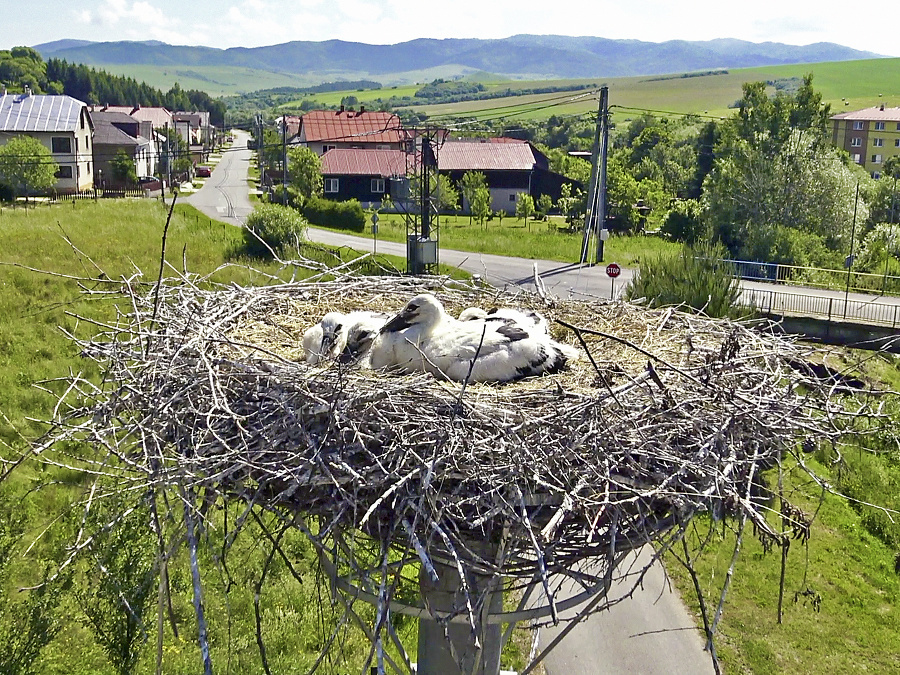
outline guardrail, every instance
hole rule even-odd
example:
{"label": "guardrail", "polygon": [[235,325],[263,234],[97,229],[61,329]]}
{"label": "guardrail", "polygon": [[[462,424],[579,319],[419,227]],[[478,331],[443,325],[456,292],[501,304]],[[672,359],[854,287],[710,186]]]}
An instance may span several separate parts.
{"label": "guardrail", "polygon": [[736,276],[740,279],[809,287],[844,290],[849,282],[849,291],[874,292],[885,294],[900,295],[900,277],[886,274],[876,274],[868,272],[829,269],[740,260],[722,260],[733,265]]}
{"label": "guardrail", "polygon": [[900,304],[876,300],[863,301],[833,296],[819,296],[760,289],[745,288],[741,290],[740,303],[764,314],[822,317],[830,321],[851,321],[867,324],[887,326],[894,328],[900,327]]}

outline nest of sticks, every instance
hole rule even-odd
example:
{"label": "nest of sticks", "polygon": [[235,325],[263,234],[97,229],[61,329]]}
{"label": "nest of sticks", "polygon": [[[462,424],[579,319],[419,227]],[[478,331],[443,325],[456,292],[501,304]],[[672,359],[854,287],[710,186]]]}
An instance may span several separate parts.
{"label": "nest of sticks", "polygon": [[[551,615],[556,616],[549,578],[588,559],[608,561],[591,580],[607,578],[622,554],[648,543],[659,544],[701,512],[739,514],[770,539],[785,536],[766,519],[766,507],[753,497],[757,477],[787,453],[838,437],[846,412],[831,383],[817,382],[800,367],[810,349],[761,325],[712,319],[671,309],[647,309],[633,304],[558,300],[520,291],[512,293],[444,278],[344,277],[332,281],[298,282],[256,287],[201,287],[190,282],[156,284],[149,293],[132,283],[122,283],[119,321],[78,342],[84,356],[98,361],[104,374],[100,385],[74,377],[41,450],[71,446],[60,441],[89,442],[99,474],[114,474],[123,489],[185,489],[236,498],[268,510],[302,517],[304,530],[322,551],[337,549],[326,538],[353,531],[378,542],[386,567],[389,552],[435,579],[441,565],[453,567],[463,576],[502,578],[509,587],[543,586]],[[376,309],[396,311],[423,289],[434,293],[452,314],[470,306],[508,306],[536,308],[548,318],[555,338],[579,348],[582,356],[564,373],[500,385],[446,382],[425,374],[400,376],[331,363],[313,367],[302,361],[301,333],[329,310]],[[485,600],[466,589],[462,617],[475,626]],[[388,608],[391,584],[381,583],[372,592]]]}

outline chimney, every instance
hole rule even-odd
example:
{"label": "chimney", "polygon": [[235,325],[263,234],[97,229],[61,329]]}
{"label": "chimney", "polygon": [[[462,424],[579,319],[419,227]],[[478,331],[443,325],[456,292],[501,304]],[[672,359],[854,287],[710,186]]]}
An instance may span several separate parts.
{"label": "chimney", "polygon": [[880,106],[879,110],[882,111],[884,111],[884,106],[883,102]]}
{"label": "chimney", "polygon": [[24,88],[24,97],[27,97],[31,95],[31,89],[29,85],[25,85]]}
{"label": "chimney", "polygon": [[342,103],[340,106],[339,113],[343,113],[345,111],[345,107]]}
{"label": "chimney", "polygon": [[359,113],[360,115],[366,112],[365,107],[364,105],[360,104]]}

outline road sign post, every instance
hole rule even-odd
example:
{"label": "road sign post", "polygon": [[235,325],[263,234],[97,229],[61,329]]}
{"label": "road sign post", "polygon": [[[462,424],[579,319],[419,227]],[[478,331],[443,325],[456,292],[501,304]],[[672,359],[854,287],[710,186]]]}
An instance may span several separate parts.
{"label": "road sign post", "polygon": [[610,298],[612,301],[615,297],[614,289],[615,287],[615,279],[621,274],[621,270],[620,266],[616,263],[610,263],[606,268],[606,272],[607,276],[611,278],[611,293]]}
{"label": "road sign post", "polygon": [[377,242],[378,224],[379,218],[377,213],[372,213],[371,219],[372,223],[373,243],[373,255],[377,253]]}

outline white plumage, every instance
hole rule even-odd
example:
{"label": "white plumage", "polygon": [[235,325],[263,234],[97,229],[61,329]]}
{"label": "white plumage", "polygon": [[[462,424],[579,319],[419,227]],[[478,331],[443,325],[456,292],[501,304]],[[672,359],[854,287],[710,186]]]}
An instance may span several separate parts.
{"label": "white plumage", "polygon": [[[351,311],[346,314],[334,311],[326,313],[320,321],[305,332],[302,341],[306,361],[311,364],[316,364],[325,359],[330,359],[343,355],[345,351],[355,356],[360,347],[348,339],[352,331],[357,340],[364,330],[372,331],[373,335],[383,326],[388,317],[381,312],[362,311]],[[341,360],[353,360],[345,358]]]}
{"label": "white plumage", "polygon": [[406,372],[424,371],[456,381],[505,382],[533,375],[557,372],[565,367],[567,360],[575,354],[574,350],[552,340],[546,332],[535,328],[538,324],[531,319],[531,326],[521,325],[509,317],[486,318],[461,321],[448,315],[441,304],[432,294],[421,294],[412,299],[402,310],[383,326],[371,349],[371,367],[376,368],[391,368]]}

